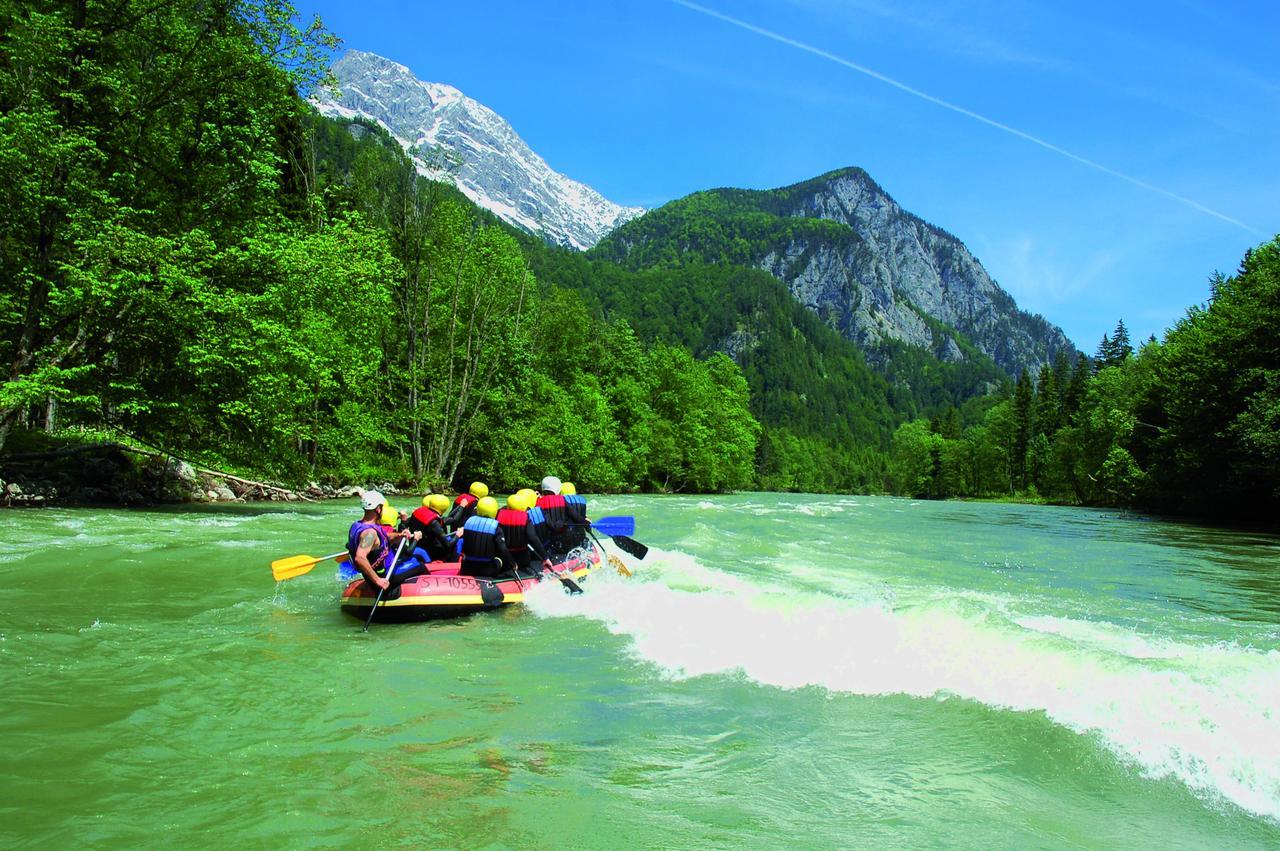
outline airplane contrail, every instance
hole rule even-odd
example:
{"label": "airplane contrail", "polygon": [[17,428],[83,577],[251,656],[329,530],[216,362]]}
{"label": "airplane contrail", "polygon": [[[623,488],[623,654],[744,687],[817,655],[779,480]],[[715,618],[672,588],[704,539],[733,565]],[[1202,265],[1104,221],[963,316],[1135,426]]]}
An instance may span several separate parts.
{"label": "airplane contrail", "polygon": [[1065,149],[1043,139],[927,93],[874,70],[816,47],[687,0],[671,0],[676,4],[772,40],[798,49],[858,72],[928,102],[967,117],[1044,148],[1079,163],[1142,188],[1185,204],[1199,211],[1255,234],[1260,232],[1242,222],[1186,197],[1111,168]]}

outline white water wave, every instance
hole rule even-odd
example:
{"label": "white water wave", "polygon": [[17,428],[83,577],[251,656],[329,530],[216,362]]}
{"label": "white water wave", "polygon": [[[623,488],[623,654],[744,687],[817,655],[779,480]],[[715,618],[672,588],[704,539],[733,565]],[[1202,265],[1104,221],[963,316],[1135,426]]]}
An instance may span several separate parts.
{"label": "white water wave", "polygon": [[971,595],[945,596],[902,607],[892,606],[888,593],[867,592],[847,598],[747,579],[706,567],[690,556],[653,549],[633,579],[594,576],[587,594],[575,598],[553,593],[531,595],[529,606],[542,617],[585,616],[632,640],[634,654],[676,679],[740,671],[758,683],[790,689],[816,685],[843,694],[967,698],[995,708],[1044,713],[1052,721],[1080,733],[1094,735],[1150,778],[1177,778],[1205,797],[1224,798],[1255,814],[1280,822],[1280,689],[1280,653],[1224,644],[1201,644],[1149,638],[1120,626],[1055,616],[1010,616],[999,606],[976,605]]}

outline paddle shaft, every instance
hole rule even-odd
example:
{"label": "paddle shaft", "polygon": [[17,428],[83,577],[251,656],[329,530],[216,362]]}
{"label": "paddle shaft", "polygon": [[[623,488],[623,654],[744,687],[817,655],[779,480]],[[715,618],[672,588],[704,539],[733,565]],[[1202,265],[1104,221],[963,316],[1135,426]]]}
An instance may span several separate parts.
{"label": "paddle shaft", "polygon": [[380,588],[362,631],[367,632],[379,604],[385,592],[390,585],[396,565],[407,538],[402,538],[391,564],[386,571],[386,578],[388,582],[387,588]]}
{"label": "paddle shaft", "polygon": [[592,528],[600,534],[611,537],[618,534],[627,535],[634,533],[635,529],[635,518],[631,516],[608,516],[584,523],[569,523],[568,526]]}

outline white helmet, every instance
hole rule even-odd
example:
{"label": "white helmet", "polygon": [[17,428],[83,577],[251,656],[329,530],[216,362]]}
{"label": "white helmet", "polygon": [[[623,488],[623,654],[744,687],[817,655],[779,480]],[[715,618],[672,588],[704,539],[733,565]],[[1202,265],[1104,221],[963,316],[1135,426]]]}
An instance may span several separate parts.
{"label": "white helmet", "polygon": [[560,479],[554,476],[548,475],[541,481],[541,491],[545,493],[559,494],[561,489],[562,484]]}
{"label": "white helmet", "polygon": [[386,503],[385,497],[379,492],[375,490],[369,490],[362,493],[361,505],[364,510],[373,510]]}

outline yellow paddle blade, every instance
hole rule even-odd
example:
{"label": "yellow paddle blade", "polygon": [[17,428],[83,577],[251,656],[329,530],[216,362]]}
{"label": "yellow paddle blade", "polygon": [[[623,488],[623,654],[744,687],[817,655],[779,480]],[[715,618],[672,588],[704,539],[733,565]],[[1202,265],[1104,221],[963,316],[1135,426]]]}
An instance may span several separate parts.
{"label": "yellow paddle blade", "polygon": [[271,565],[273,577],[277,582],[295,578],[309,572],[320,562],[345,555],[345,551],[320,557],[315,557],[307,555],[297,555],[273,561]]}
{"label": "yellow paddle blade", "polygon": [[633,575],[631,571],[627,567],[617,556],[610,554],[608,558],[610,565],[614,567],[618,573],[624,576],[629,577]]}

